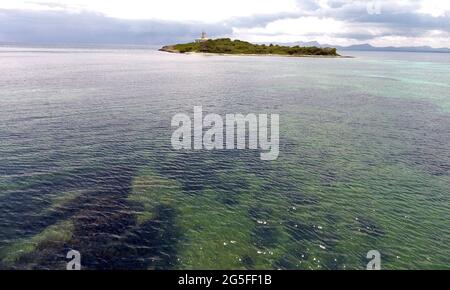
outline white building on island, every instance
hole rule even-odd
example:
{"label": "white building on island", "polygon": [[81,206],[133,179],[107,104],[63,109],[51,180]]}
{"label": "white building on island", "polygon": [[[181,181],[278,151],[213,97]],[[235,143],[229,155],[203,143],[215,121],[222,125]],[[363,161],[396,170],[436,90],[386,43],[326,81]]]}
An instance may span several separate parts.
{"label": "white building on island", "polygon": [[201,35],[201,38],[198,38],[194,41],[198,43],[208,41],[209,39],[206,34],[207,33],[203,31]]}

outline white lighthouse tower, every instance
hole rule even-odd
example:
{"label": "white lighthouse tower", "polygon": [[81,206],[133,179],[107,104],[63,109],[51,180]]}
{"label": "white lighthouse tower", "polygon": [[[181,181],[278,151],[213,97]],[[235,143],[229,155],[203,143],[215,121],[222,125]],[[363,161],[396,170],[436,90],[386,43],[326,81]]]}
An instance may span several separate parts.
{"label": "white lighthouse tower", "polygon": [[203,31],[200,38],[199,38],[195,40],[197,43],[202,42],[208,41],[209,39],[206,34],[207,33]]}

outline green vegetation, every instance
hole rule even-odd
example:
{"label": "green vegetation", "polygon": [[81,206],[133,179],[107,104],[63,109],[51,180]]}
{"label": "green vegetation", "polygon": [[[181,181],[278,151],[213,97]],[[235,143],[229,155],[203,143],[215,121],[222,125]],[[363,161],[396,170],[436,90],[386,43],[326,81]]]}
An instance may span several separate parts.
{"label": "green vegetation", "polygon": [[336,48],[305,47],[294,46],[266,45],[264,44],[260,45],[238,40],[232,40],[228,38],[224,38],[222,39],[208,40],[204,42],[196,42],[166,46],[159,50],[176,53],[198,52],[203,53],[234,54],[271,55],[300,56],[339,56],[336,51]]}
{"label": "green vegetation", "polygon": [[54,212],[54,211],[63,210],[78,198],[82,195],[83,191],[81,190],[73,190],[75,191],[70,191],[66,192],[58,193],[51,197],[51,203],[49,207],[44,211],[44,214],[48,214]]}
{"label": "green vegetation", "polygon": [[3,265],[13,265],[26,256],[35,253],[39,254],[40,250],[47,248],[69,241],[72,237],[74,229],[73,221],[69,220],[64,220],[46,228],[41,232],[34,236],[20,240],[19,240],[4,248],[0,252],[0,260]]}

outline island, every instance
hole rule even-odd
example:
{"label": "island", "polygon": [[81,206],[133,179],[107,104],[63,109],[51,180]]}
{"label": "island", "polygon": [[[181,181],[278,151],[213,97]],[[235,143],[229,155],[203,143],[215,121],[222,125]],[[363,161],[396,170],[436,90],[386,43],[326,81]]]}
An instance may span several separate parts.
{"label": "island", "polygon": [[202,38],[194,42],[182,44],[171,45],[165,46],[158,50],[173,53],[199,53],[237,55],[272,55],[289,56],[306,57],[310,56],[321,57],[341,57],[337,52],[336,48],[332,48],[328,47],[324,48],[312,46],[312,47],[289,46],[258,44],[254,44],[249,42],[238,40],[231,40],[230,38],[212,39]]}

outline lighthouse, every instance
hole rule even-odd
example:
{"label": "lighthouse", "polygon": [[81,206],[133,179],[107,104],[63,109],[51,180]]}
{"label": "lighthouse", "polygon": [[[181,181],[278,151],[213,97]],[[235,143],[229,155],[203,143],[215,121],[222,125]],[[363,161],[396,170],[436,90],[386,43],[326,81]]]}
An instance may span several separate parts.
{"label": "lighthouse", "polygon": [[209,38],[207,38],[206,32],[203,31],[201,34],[201,37],[195,40],[195,42],[200,43],[200,42],[204,42],[209,40]]}

